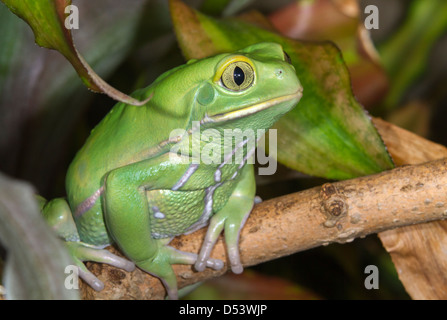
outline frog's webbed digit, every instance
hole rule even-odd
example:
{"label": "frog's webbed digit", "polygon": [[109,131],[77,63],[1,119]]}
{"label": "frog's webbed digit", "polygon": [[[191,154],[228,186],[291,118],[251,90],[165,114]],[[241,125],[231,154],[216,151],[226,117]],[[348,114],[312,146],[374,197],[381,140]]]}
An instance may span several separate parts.
{"label": "frog's webbed digit", "polygon": [[201,271],[205,269],[206,263],[217,240],[222,231],[225,230],[225,240],[228,256],[233,273],[240,273],[244,270],[240,260],[239,249],[238,245],[240,232],[252,209],[254,204],[255,192],[255,182],[253,165],[247,164],[243,169],[240,180],[225,206],[211,218],[210,223],[195,266],[196,270]]}
{"label": "frog's webbed digit", "polygon": [[108,264],[126,271],[131,272],[135,269],[135,264],[128,260],[120,257],[104,249],[102,249],[80,242],[65,242],[70,254],[75,264],[78,268],[79,276],[82,279],[96,291],[100,291],[104,288],[104,284],[92,273],[87,268],[83,262],[85,261],[89,261]]}

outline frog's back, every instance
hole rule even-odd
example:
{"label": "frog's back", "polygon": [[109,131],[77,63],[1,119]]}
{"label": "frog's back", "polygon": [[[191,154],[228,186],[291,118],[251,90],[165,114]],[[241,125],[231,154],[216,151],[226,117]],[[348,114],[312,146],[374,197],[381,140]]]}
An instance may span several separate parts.
{"label": "frog's back", "polygon": [[138,161],[144,156],[135,150],[155,150],[156,145],[155,140],[149,138],[143,139],[143,135],[148,133],[141,130],[136,130],[137,127],[141,128],[143,118],[148,127],[152,127],[151,118],[147,111],[148,107],[142,107],[138,110],[133,110],[135,107],[118,102],[109,113],[92,131],[85,144],[78,152],[70,166],[67,175],[67,190],[69,202],[72,207],[76,206],[90,196],[101,187],[102,179],[106,173],[115,168],[134,162]]}
{"label": "frog's back", "polygon": [[[131,151],[136,147],[135,141],[129,141],[131,135],[127,136],[125,131],[132,130],[130,123],[132,115],[137,113],[131,111],[126,105],[119,102],[110,112],[96,127],[91,133],[85,144],[78,152],[68,170],[66,180],[66,187],[68,199],[82,241],[98,245],[104,245],[111,242],[108,236],[104,225],[100,198],[102,194],[102,181],[107,172],[131,162],[138,161],[138,155]],[[150,150],[154,147],[153,143],[146,141],[147,146]],[[144,114],[146,110],[142,108],[138,113]],[[138,122],[138,117],[134,120]]]}
{"label": "frog's back", "polygon": [[[97,244],[105,242],[105,231],[100,200],[104,176],[113,169],[157,156],[168,151],[168,147],[163,147],[163,142],[169,139],[169,136],[174,129],[184,129],[189,125],[191,109],[184,101],[194,101],[194,83],[176,83],[181,77],[176,72],[182,72],[184,65],[163,75],[147,88],[136,91],[132,96],[140,100],[144,100],[151,96],[151,100],[144,106],[134,106],[121,103],[116,104],[106,117],[93,129],[85,144],[76,155],[67,172],[66,185],[68,200],[80,233],[81,239],[96,234],[89,242]],[[171,91],[176,89],[182,93],[178,96]],[[166,108],[166,105],[174,105],[176,108]],[[97,235],[101,233],[100,240],[96,239]]]}

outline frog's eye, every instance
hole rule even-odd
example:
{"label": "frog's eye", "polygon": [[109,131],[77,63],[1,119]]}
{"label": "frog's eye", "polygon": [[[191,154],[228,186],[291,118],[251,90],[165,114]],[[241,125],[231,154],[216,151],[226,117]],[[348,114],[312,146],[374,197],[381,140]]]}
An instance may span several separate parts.
{"label": "frog's eye", "polygon": [[240,61],[230,63],[222,73],[221,81],[224,87],[234,91],[241,91],[246,89],[252,85],[254,81],[254,71],[250,64],[246,62]]}

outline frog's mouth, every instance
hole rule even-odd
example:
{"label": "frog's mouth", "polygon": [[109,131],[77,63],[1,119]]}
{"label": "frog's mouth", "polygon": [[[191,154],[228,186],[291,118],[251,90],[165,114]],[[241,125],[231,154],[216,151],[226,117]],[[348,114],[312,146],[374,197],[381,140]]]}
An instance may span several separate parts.
{"label": "frog's mouth", "polygon": [[209,122],[221,122],[245,117],[259,112],[267,109],[278,104],[295,99],[299,100],[302,97],[303,91],[301,87],[299,90],[292,94],[279,97],[268,100],[261,103],[252,105],[236,110],[225,113],[221,113],[213,115],[207,115],[202,121],[202,123]]}

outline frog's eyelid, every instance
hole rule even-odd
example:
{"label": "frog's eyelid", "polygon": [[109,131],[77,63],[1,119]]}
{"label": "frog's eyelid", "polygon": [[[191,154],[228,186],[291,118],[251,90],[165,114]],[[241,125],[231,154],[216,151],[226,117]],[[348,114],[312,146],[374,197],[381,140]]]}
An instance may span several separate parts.
{"label": "frog's eyelid", "polygon": [[248,58],[242,55],[237,55],[231,57],[221,64],[217,69],[213,79],[213,82],[218,83],[220,80],[224,71],[226,70],[228,66],[235,62],[245,62],[249,64],[256,74],[256,70],[252,61]]}

